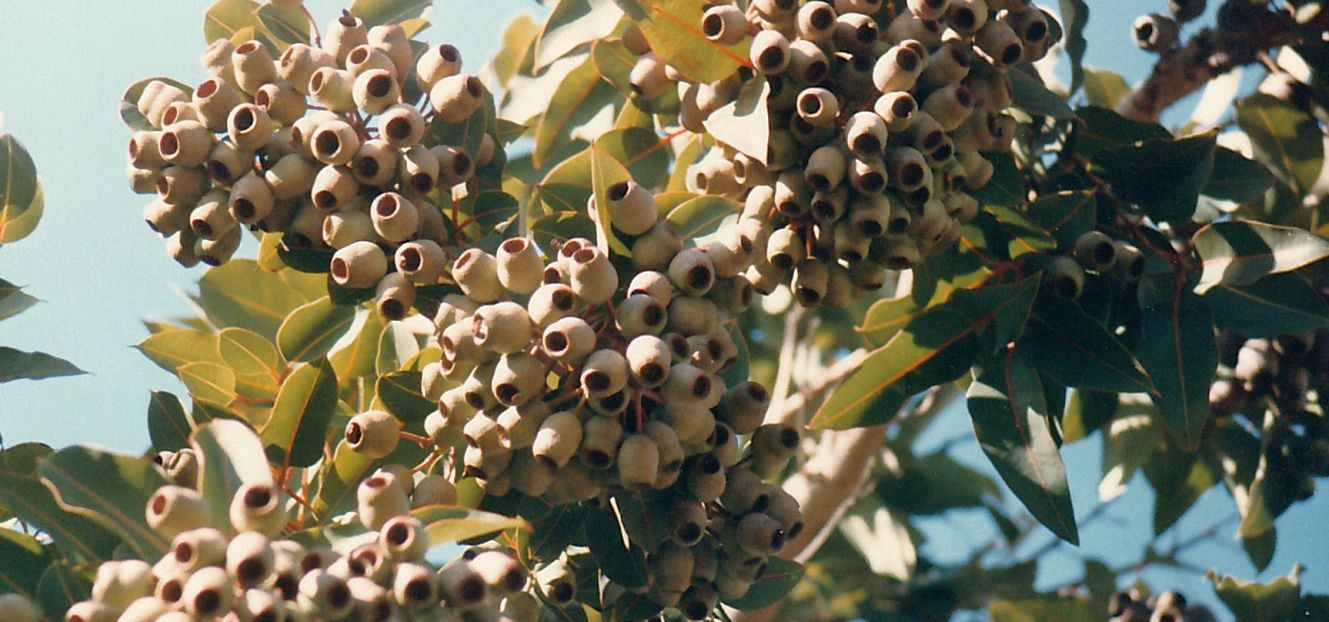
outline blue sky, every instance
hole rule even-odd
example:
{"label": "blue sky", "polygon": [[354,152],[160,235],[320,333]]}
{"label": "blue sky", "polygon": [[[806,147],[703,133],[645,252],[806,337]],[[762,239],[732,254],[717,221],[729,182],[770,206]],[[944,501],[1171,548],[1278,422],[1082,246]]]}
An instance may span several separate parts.
{"label": "blue sky", "polygon": [[[0,433],[7,444],[37,439],[58,446],[87,441],[122,450],[141,451],[148,445],[144,414],[150,389],[182,390],[179,384],[130,347],[148,334],[140,321],[190,314],[189,305],[178,292],[191,289],[201,270],[182,270],[165,256],[162,241],[144,226],[139,216],[146,199],[129,192],[123,173],[128,132],[119,121],[117,107],[123,88],[142,77],[165,74],[195,84],[205,76],[196,58],[202,47],[201,16],[208,3],[201,0],[144,0],[133,2],[50,2],[39,0],[0,0],[0,127],[18,137],[33,155],[46,192],[46,215],[34,236],[0,250],[0,274],[46,302],[0,325],[0,343],[27,350],[40,349],[68,358],[91,373],[81,377],[0,384]],[[508,19],[522,10],[542,15],[545,9],[532,0],[436,0],[427,39],[459,46],[468,71],[478,71]],[[1117,70],[1135,82],[1151,64],[1151,57],[1130,44],[1130,22],[1142,11],[1166,11],[1163,0],[1144,2],[1094,2],[1086,65]],[[1315,530],[1329,511],[1329,496],[1321,494],[1308,504],[1299,504],[1280,521],[1280,552],[1263,578],[1286,572],[1297,560],[1310,566],[1302,580],[1321,592],[1329,592],[1329,554]],[[1138,552],[1154,502],[1146,484],[1138,479],[1105,520],[1083,527],[1084,553],[1123,564],[1122,551]],[[983,538],[978,518],[964,516],[926,524],[928,554],[953,560]],[[1065,450],[1078,513],[1084,515],[1093,504],[1100,459],[1097,439]],[[934,447],[951,439],[958,458],[991,472],[973,440],[965,415],[959,408],[923,441]],[[1222,536],[1195,551],[1189,560],[1250,578],[1255,573],[1234,541]],[[1215,488],[1174,529],[1181,539],[1202,530],[1233,511],[1228,495]],[[1045,587],[1073,580],[1079,572],[1078,553],[1063,546],[1054,553],[1039,580]],[[1153,571],[1144,576],[1156,585],[1181,587],[1201,597],[1212,592],[1193,576]],[[323,24],[342,6],[331,0],[309,0],[307,4]]]}

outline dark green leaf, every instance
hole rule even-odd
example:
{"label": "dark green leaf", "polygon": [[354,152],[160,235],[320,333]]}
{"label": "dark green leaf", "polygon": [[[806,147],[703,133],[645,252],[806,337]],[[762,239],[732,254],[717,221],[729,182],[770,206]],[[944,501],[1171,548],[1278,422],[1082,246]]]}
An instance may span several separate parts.
{"label": "dark green leaf", "polygon": [[955,291],[981,287],[992,273],[971,253],[954,252],[932,257],[914,269],[914,291],[897,298],[877,301],[866,312],[862,326],[856,329],[873,345],[879,347],[888,341],[905,326],[926,310],[948,301]]}
{"label": "dark green leaf", "polygon": [[1073,248],[1075,242],[1081,235],[1095,229],[1097,202],[1095,193],[1068,191],[1054,194],[1040,196],[1038,200],[1029,205],[1028,212],[1029,219],[1046,231],[1051,233],[1061,248]]}
{"label": "dark green leaf", "polygon": [[540,248],[548,250],[555,248],[554,243],[577,237],[590,239],[596,236],[596,227],[589,217],[584,214],[576,212],[558,212],[542,217],[530,225],[531,232]]}
{"label": "dark green leaf", "polygon": [[260,436],[268,459],[284,468],[291,466],[309,467],[322,457],[324,442],[337,405],[337,379],[327,358],[321,358],[296,368],[283,383],[273,408],[271,417],[261,428]]}
{"label": "dark green leaf", "polygon": [[44,209],[44,194],[36,174],[35,166],[29,154],[19,142],[9,134],[0,131],[0,244],[10,243],[26,237],[35,229]]}
{"label": "dark green leaf", "polygon": [[1042,297],[1036,304],[1019,345],[1020,351],[1043,372],[1069,386],[1113,392],[1153,392],[1153,385],[1139,361],[1103,326],[1073,303],[1050,297]]}
{"label": "dark green leaf", "polygon": [[90,580],[77,572],[67,564],[53,562],[43,573],[37,587],[36,602],[44,611],[56,616],[61,616],[72,604],[90,598],[92,585]]}
{"label": "dark green leaf", "polygon": [[548,513],[537,519],[532,519],[532,531],[529,542],[533,558],[541,560],[553,560],[563,553],[566,548],[582,537],[582,526],[586,519],[594,510],[579,504],[564,504],[551,508]]}
{"label": "dark green leaf", "polygon": [[1240,203],[1248,202],[1262,197],[1273,181],[1272,175],[1264,164],[1249,159],[1239,153],[1224,147],[1218,147],[1215,151],[1214,167],[1210,178],[1201,192],[1207,197]]}
{"label": "dark green leaf", "polygon": [[1070,108],[1064,96],[1052,92],[1037,79],[1019,71],[1012,71],[1007,73],[1011,78],[1014,91],[1014,105],[1033,115],[1060,118],[1072,118],[1076,115]]}
{"label": "dark green leaf", "polygon": [[914,516],[938,516],[955,509],[983,507],[985,497],[999,498],[1002,492],[998,485],[984,474],[956,460],[942,450],[904,462],[902,470],[884,474],[876,479],[876,492],[887,508]]}
{"label": "dark green leaf", "polygon": [[764,164],[767,160],[770,129],[770,121],[767,103],[770,93],[769,81],[757,79],[748,81],[743,87],[737,98],[709,115],[704,122],[706,130],[718,141]]}
{"label": "dark green leaf", "polygon": [[995,335],[995,345],[1000,347],[1015,341],[1022,335],[1038,292],[1042,276],[1035,276],[1019,282],[1003,285],[993,285],[977,288],[955,290],[951,297],[954,304],[964,309],[970,317],[980,321],[990,321]]}
{"label": "dark green leaf", "polygon": [[291,312],[282,323],[276,335],[276,342],[282,355],[289,361],[310,361],[325,355],[350,326],[354,322],[355,308],[335,305],[327,296],[308,303]]}
{"label": "dark green leaf", "polygon": [[1196,293],[1203,294],[1220,283],[1241,286],[1252,284],[1268,275],[1291,271],[1329,256],[1329,241],[1302,229],[1274,225],[1250,221],[1229,221],[1209,224],[1194,235],[1193,244],[1203,263],[1201,278],[1195,289]]}
{"label": "dark green leaf", "polygon": [[[1103,475],[1098,487],[1098,496],[1101,501],[1107,502],[1117,497],[1126,490],[1127,485],[1152,454],[1159,434],[1155,425],[1152,405],[1137,394],[1121,395],[1122,404],[1104,433],[1104,450],[1102,460]],[[1092,393],[1090,395],[1105,398],[1108,394]],[[1114,407],[1117,396],[1113,395]],[[1078,397],[1083,394],[1077,390]]]}
{"label": "dark green leaf", "polygon": [[1282,622],[1298,619],[1298,609],[1301,599],[1301,590],[1299,578],[1302,567],[1297,564],[1288,576],[1278,578],[1264,584],[1242,580],[1229,576],[1221,576],[1212,570],[1205,575],[1213,584],[1218,596],[1241,622]]}
{"label": "dark green leaf", "polygon": [[427,415],[436,409],[436,405],[421,394],[421,373],[416,371],[402,371],[380,376],[375,385],[377,396],[389,412],[408,425],[417,425],[422,423]]}
{"label": "dark green leaf", "polygon": [[1016,349],[1010,349],[994,368],[987,369],[970,385],[967,398],[976,436],[985,453],[1009,487],[1035,517],[1060,538],[1078,546],[1079,538],[1064,467],[1048,424],[1046,403],[1038,372]]}
{"label": "dark green leaf", "polygon": [[384,328],[383,318],[378,313],[367,313],[359,331],[349,344],[332,352],[329,357],[339,382],[345,384],[352,380],[375,373],[375,364],[380,336]]}
{"label": "dark green leaf", "polygon": [[47,378],[80,375],[86,373],[67,361],[42,352],[26,352],[0,345],[0,383],[21,379],[30,379],[34,380]]}
{"label": "dark green leaf", "polygon": [[1094,164],[1101,169],[1101,174],[1111,185],[1118,197],[1139,205],[1152,218],[1167,222],[1180,222],[1192,219],[1199,195],[1209,180],[1213,170],[1216,132],[1212,131],[1171,141],[1157,140],[1097,153],[1094,157]]}
{"label": "dark green leaf", "polygon": [[1074,94],[1084,82],[1085,72],[1082,64],[1086,52],[1087,44],[1084,33],[1088,23],[1090,13],[1088,5],[1084,0],[1060,0],[1059,5],[1061,18],[1069,22],[1063,26],[1065,34],[1062,40],[1070,61],[1072,78],[1069,93]]}
{"label": "dark green leaf", "polygon": [[[87,517],[67,511],[58,504],[51,491],[33,476],[4,473],[0,473],[0,506],[21,521],[40,529],[51,537],[61,551],[72,559],[93,562],[110,559],[121,538],[105,527]],[[7,532],[5,528],[0,528],[0,534]],[[139,515],[143,514],[143,508],[139,508]]]}
{"label": "dark green leaf", "polygon": [[1241,538],[1241,546],[1257,570],[1263,572],[1270,564],[1276,551],[1277,543],[1277,529],[1273,527],[1256,536]]}
{"label": "dark green leaf", "polygon": [[1107,108],[1095,106],[1087,106],[1077,109],[1076,115],[1082,121],[1077,124],[1074,134],[1076,152],[1087,158],[1092,158],[1103,151],[1126,147],[1153,140],[1171,140],[1172,136],[1165,128],[1155,123],[1140,122],[1128,119]]}
{"label": "dark green leaf", "polygon": [[1208,392],[1218,364],[1218,357],[1209,305],[1187,291],[1177,291],[1171,301],[1142,309],[1142,326],[1137,354],[1158,392],[1151,396],[1161,415],[1162,420],[1175,442],[1185,451],[1193,451],[1199,448],[1203,430],[1209,414]]}
{"label": "dark green leaf", "polygon": [[0,565],[0,593],[12,592],[31,597],[35,594],[41,576],[52,561],[51,551],[43,546],[36,538],[11,529],[0,529],[0,559],[4,559],[5,563]]}
{"label": "dark green leaf", "polygon": [[44,483],[53,491],[61,507],[97,522],[120,536],[130,548],[145,559],[155,559],[169,548],[169,539],[147,525],[144,509],[150,496],[167,481],[158,467],[144,459],[83,446],[64,448],[44,461],[39,468]]}
{"label": "dark green leaf", "polygon": [[1027,192],[1019,171],[1012,156],[1007,153],[984,154],[984,158],[993,164],[994,170],[993,177],[987,185],[973,192],[973,196],[986,205],[999,205],[1011,207],[1024,205],[1027,200]]}
{"label": "dark green leaf", "polygon": [[1156,535],[1166,532],[1200,497],[1217,483],[1217,478],[1206,462],[1199,459],[1198,454],[1184,452],[1170,443],[1155,445],[1159,448],[1145,461],[1144,472],[1156,494],[1153,517],[1153,528]]}
{"label": "dark green leaf", "polygon": [[153,391],[150,395],[150,400],[147,413],[149,434],[154,449],[158,451],[175,451],[188,446],[191,430],[191,424],[180,401],[174,394],[164,391]]}
{"label": "dark green leaf", "polygon": [[1205,297],[1212,307],[1217,324],[1250,338],[1272,337],[1279,334],[1311,331],[1329,324],[1329,305],[1314,286],[1300,273],[1284,273],[1263,278],[1249,285],[1240,287],[1222,283],[1206,292]]}
{"label": "dark green leaf", "polygon": [[556,4],[546,21],[535,45],[533,69],[537,71],[585,44],[602,40],[612,33],[622,17],[622,13],[612,0],[565,0]]}
{"label": "dark green leaf", "polygon": [[1293,191],[1299,195],[1306,193],[1313,187],[1320,174],[1324,161],[1323,135],[1316,120],[1305,112],[1270,95],[1257,93],[1236,103],[1237,121],[1250,139],[1255,155],[1270,167],[1279,178],[1293,187]]}
{"label": "dark green leaf", "polygon": [[22,288],[14,285],[4,279],[0,279],[0,321],[17,315],[37,303],[38,299],[22,292]]}
{"label": "dark green leaf", "polygon": [[771,557],[765,571],[743,597],[724,601],[725,604],[741,611],[757,609],[773,604],[783,598],[801,580],[805,569],[801,564],[778,557]]}
{"label": "dark green leaf", "polygon": [[0,473],[7,473],[17,475],[35,477],[40,460],[51,454],[54,450],[49,446],[43,443],[33,442],[27,442],[8,447],[0,451]]}
{"label": "dark green leaf", "polygon": [[640,587],[647,584],[648,574],[646,551],[639,545],[625,541],[622,529],[614,511],[604,508],[591,514],[584,524],[585,540],[602,572],[612,581],[627,588]]}

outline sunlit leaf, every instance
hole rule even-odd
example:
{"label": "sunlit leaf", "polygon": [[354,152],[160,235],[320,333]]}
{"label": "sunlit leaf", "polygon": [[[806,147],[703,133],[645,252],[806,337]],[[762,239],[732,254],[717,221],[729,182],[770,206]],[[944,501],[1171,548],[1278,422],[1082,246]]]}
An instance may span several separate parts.
{"label": "sunlit leaf", "polygon": [[283,466],[310,466],[322,457],[324,443],[337,403],[337,379],[327,358],[320,358],[296,368],[283,383],[270,418],[261,428],[261,439],[269,460]]}
{"label": "sunlit leaf", "polygon": [[682,239],[694,239],[712,234],[719,230],[725,219],[732,219],[738,215],[743,207],[737,202],[722,196],[704,195],[684,202],[671,210],[665,220],[674,226]]}
{"label": "sunlit leaf", "polygon": [[298,307],[326,294],[325,277],[288,270],[273,273],[261,270],[253,260],[233,259],[225,264],[210,269],[199,279],[199,295],[195,299],[214,326],[246,328],[270,339],[275,339],[277,330],[290,312]]}
{"label": "sunlit leaf", "polygon": [[24,147],[11,135],[0,131],[0,244],[10,243],[26,237],[35,229],[44,209],[44,196],[33,161]]}
{"label": "sunlit leaf", "polygon": [[633,18],[649,43],[653,52],[691,81],[705,83],[715,82],[732,74],[741,66],[752,66],[747,58],[750,38],[730,46],[722,46],[705,38],[700,28],[704,8],[702,4],[691,0],[619,0],[619,4],[629,16]]}
{"label": "sunlit leaf", "polygon": [[415,510],[410,514],[424,523],[431,544],[458,542],[495,534],[510,529],[530,530],[530,525],[520,517],[510,517],[483,511],[457,506],[434,505]]}
{"label": "sunlit leaf", "polygon": [[769,136],[771,127],[767,102],[770,95],[769,83],[765,80],[751,80],[746,83],[736,99],[710,114],[704,122],[706,130],[718,141],[764,164],[767,162]]}
{"label": "sunlit leaf", "polygon": [[337,340],[346,332],[354,321],[355,311],[354,307],[336,305],[327,296],[308,303],[291,312],[282,323],[276,335],[276,343],[281,354],[289,361],[310,361],[328,353]]}
{"label": "sunlit leaf", "polygon": [[144,459],[83,446],[76,446],[63,449],[46,459],[39,468],[44,483],[52,490],[63,508],[95,521],[119,535],[132,550],[145,559],[156,559],[169,548],[169,538],[148,526],[144,510],[150,497],[166,481],[159,467]]}
{"label": "sunlit leaf", "polygon": [[412,20],[416,18],[426,17],[432,7],[433,0],[355,0],[348,9],[351,14],[363,20],[367,27],[385,24],[398,24]]}
{"label": "sunlit leaf", "polygon": [[1300,195],[1310,190],[1316,182],[1324,165],[1324,147],[1318,123],[1313,117],[1289,103],[1263,93],[1256,93],[1238,102],[1236,106],[1238,124],[1250,139],[1253,150],[1259,159],[1272,167],[1274,173],[1281,179],[1292,186],[1295,193]]}
{"label": "sunlit leaf", "polygon": [[1329,256],[1329,241],[1305,230],[1250,221],[1227,221],[1207,225],[1194,235],[1193,244],[1203,263],[1201,278],[1195,289],[1196,293],[1203,294],[1220,283],[1236,286],[1250,285],[1268,275],[1291,271]]}
{"label": "sunlit leaf", "polygon": [[581,46],[608,37],[619,23],[622,13],[612,0],[564,0],[557,4],[547,19],[535,44],[533,69],[538,71]]}
{"label": "sunlit leaf", "polygon": [[221,364],[208,362],[196,362],[182,365],[176,372],[190,394],[204,400],[224,405],[229,403],[236,398],[236,377],[234,372],[229,368]]}
{"label": "sunlit leaf", "polygon": [[199,427],[192,436],[190,443],[199,460],[198,489],[208,504],[214,525],[220,528],[230,524],[228,513],[232,497],[243,484],[272,483],[272,477],[258,437],[250,427],[240,422],[231,420],[215,420]]}

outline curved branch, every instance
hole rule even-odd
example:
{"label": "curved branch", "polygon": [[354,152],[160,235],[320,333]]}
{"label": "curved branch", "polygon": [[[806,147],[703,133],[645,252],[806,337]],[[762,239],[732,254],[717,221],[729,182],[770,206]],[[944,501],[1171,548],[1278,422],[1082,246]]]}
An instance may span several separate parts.
{"label": "curved branch", "polygon": [[1146,122],[1157,122],[1165,109],[1204,86],[1212,79],[1237,67],[1256,62],[1263,53],[1270,49],[1297,42],[1300,38],[1293,18],[1287,14],[1247,0],[1228,0],[1219,10],[1217,22],[1214,27],[1200,30],[1184,46],[1162,53],[1150,75],[1118,104],[1117,112],[1128,118]]}

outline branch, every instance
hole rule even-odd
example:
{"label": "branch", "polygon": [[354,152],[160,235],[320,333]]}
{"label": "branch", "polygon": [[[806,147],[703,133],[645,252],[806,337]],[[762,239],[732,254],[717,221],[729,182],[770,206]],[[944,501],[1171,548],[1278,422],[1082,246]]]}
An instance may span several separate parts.
{"label": "branch", "polygon": [[1294,43],[1300,40],[1293,18],[1287,14],[1247,0],[1228,0],[1220,9],[1215,27],[1202,29],[1182,47],[1164,52],[1145,81],[1136,87],[1117,107],[1117,112],[1128,118],[1145,122],[1157,122],[1163,110],[1206,85],[1212,79],[1237,67],[1257,62],[1261,54],[1270,49]]}
{"label": "branch", "polygon": [[847,355],[826,369],[815,382],[799,389],[797,393],[782,395],[780,400],[774,402],[765,419],[765,423],[793,423],[799,413],[814,398],[837,384],[859,367],[869,352],[865,349],[858,349]]}

